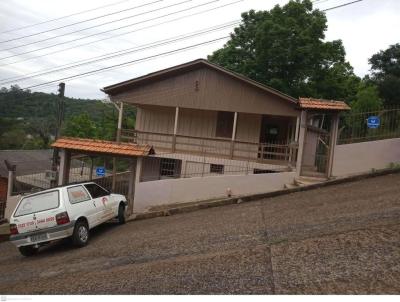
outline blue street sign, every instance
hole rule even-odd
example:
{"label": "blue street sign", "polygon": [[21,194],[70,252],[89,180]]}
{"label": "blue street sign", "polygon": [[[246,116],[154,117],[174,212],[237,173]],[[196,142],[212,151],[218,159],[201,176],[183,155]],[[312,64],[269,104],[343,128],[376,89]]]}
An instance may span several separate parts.
{"label": "blue street sign", "polygon": [[368,128],[376,129],[377,128],[380,126],[380,118],[377,116],[369,116],[367,120],[367,124]]}
{"label": "blue street sign", "polygon": [[96,176],[105,176],[105,168],[103,167],[96,167]]}

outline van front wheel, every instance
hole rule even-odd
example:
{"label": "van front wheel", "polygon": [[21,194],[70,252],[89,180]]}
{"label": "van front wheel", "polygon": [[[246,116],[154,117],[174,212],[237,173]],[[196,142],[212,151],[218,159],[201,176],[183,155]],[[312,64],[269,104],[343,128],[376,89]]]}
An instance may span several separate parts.
{"label": "van front wheel", "polygon": [[38,248],[31,245],[29,246],[22,246],[18,248],[19,252],[24,256],[27,257],[35,255],[38,251]]}

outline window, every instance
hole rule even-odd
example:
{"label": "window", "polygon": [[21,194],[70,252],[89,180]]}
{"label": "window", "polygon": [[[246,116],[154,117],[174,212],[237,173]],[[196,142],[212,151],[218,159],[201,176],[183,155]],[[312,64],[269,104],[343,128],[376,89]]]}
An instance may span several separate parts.
{"label": "window", "polygon": [[257,174],[272,173],[277,173],[280,171],[271,170],[263,169],[259,169],[255,168],[253,171],[253,174]]}
{"label": "window", "polygon": [[224,165],[214,164],[210,164],[210,173],[224,174],[222,173],[224,173]]}
{"label": "window", "polygon": [[216,133],[216,137],[231,138],[232,136],[233,128],[234,116],[234,112],[231,112],[219,111],[217,117]]}
{"label": "window", "polygon": [[165,177],[178,178],[180,175],[181,161],[179,160],[166,158],[162,158],[160,161],[160,175],[161,177]]}
{"label": "window", "polygon": [[69,200],[71,204],[73,204],[85,201],[90,200],[90,197],[86,190],[81,186],[75,186],[67,189]]}
{"label": "window", "polygon": [[58,190],[53,191],[37,194],[30,196],[24,197],[19,204],[17,209],[15,213],[15,217],[44,211],[56,208],[59,206],[59,194]]}
{"label": "window", "polygon": [[93,199],[109,195],[110,193],[101,187],[96,184],[86,184],[85,186],[86,188],[89,192]]}

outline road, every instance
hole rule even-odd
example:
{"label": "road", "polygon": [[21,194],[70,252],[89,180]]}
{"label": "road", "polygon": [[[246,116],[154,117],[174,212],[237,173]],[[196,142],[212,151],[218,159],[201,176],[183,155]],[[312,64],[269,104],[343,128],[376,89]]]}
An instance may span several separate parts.
{"label": "road", "polygon": [[9,242],[0,243],[0,294],[209,294],[213,293],[240,294],[251,293],[260,294],[377,293],[400,294],[400,174],[393,174],[364,180],[240,204],[207,209],[189,213],[132,222],[119,226],[111,223],[95,229],[88,247],[78,249],[72,248],[65,242],[56,243],[43,249],[36,257],[23,258]]}

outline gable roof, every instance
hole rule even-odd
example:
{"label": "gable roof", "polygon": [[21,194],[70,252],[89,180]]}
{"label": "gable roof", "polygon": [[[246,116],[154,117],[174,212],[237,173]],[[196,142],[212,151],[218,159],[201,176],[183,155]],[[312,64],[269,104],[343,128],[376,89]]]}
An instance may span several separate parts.
{"label": "gable roof", "polygon": [[56,140],[51,146],[54,148],[69,149],[67,150],[90,152],[112,155],[127,156],[144,156],[155,153],[152,147],[148,145],[141,145],[129,143],[121,143],[112,141],[98,140],[93,139],[75,138],[63,137]]}
{"label": "gable roof", "polygon": [[299,107],[302,109],[326,110],[328,110],[333,111],[331,110],[338,111],[349,110],[351,109],[346,103],[342,101],[328,100],[321,99],[307,98],[299,98]]}
{"label": "gable roof", "polygon": [[182,73],[205,67],[207,67],[217,71],[262,90],[275,95],[293,103],[296,104],[298,103],[296,99],[277,90],[260,83],[242,75],[227,69],[203,59],[198,59],[193,61],[192,61],[148,74],[146,75],[111,85],[104,87],[102,91],[112,96],[141,85],[147,84]]}

